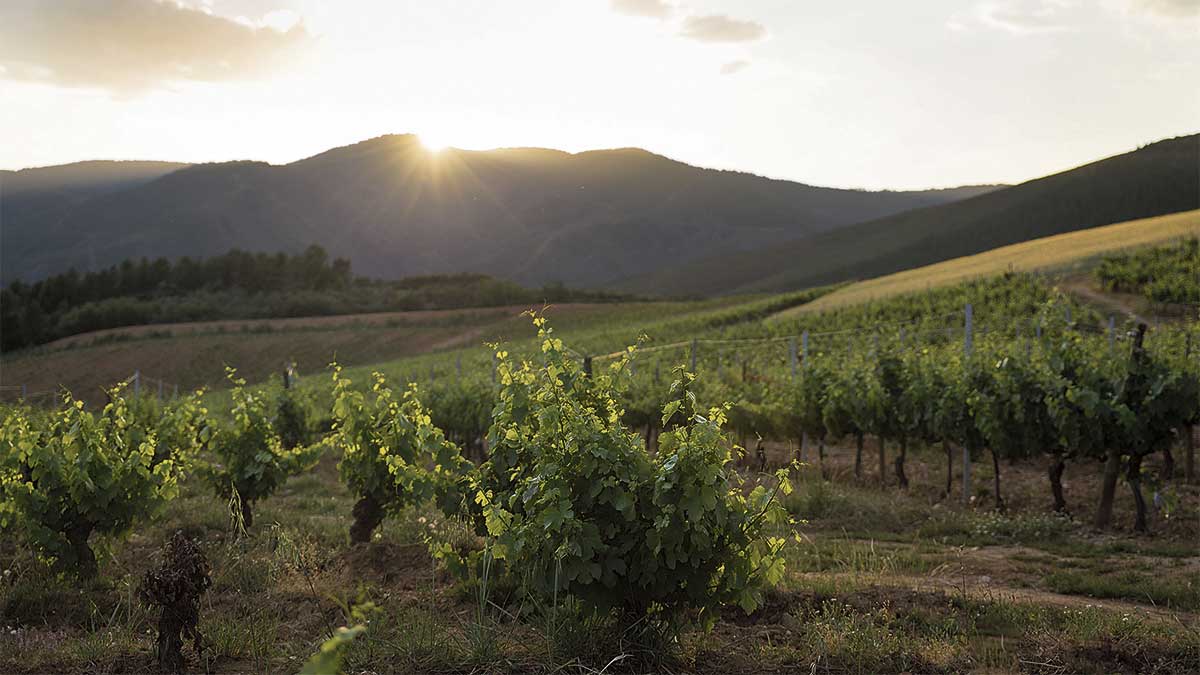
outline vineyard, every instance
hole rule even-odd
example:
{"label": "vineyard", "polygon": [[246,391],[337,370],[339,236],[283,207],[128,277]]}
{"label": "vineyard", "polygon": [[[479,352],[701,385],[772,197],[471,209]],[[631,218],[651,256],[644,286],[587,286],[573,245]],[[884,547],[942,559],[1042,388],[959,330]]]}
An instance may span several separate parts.
{"label": "vineyard", "polygon": [[[530,312],[533,337],[363,367],[344,367],[252,387],[230,368],[228,389],[159,399],[116,385],[101,408],[65,396],[57,407],[6,407],[0,437],[1,602],[0,667],[7,671],[196,669],[211,672],[650,671],[959,672],[976,668],[1044,672],[1191,672],[1200,658],[1195,429],[1200,420],[1200,322],[1151,326],[1100,314],[1032,274],[1008,275],[821,312],[787,312],[834,290],[805,291],[670,317],[648,312],[636,322],[591,323],[560,334],[540,312]],[[1193,269],[1194,239],[1179,252],[1138,254],[1101,265],[1102,279],[1130,279],[1165,257],[1171,270]]]}
{"label": "vineyard", "polygon": [[1108,290],[1127,293],[1138,293],[1153,303],[1200,305],[1200,239],[1191,238],[1180,241],[1176,245],[1156,247],[1118,256],[1111,256],[1104,259],[1096,270],[1096,277]]}

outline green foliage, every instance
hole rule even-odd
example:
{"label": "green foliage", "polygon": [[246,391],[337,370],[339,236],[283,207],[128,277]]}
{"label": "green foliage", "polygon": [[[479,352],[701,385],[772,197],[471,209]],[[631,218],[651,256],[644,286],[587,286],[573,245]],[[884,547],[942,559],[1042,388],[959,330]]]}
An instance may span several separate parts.
{"label": "green foliage", "polygon": [[9,411],[0,427],[0,529],[19,531],[42,554],[86,576],[94,574],[97,565],[89,543],[90,535],[120,536],[178,494],[179,481],[193,455],[209,437],[209,428],[198,423],[204,416],[198,393],[162,410],[155,420],[136,419],[121,386],[109,390],[110,401],[98,415],[85,410],[83,403],[65,395],[60,409],[41,416],[18,408]]}
{"label": "green foliage", "polygon": [[1195,419],[1200,398],[1200,379],[1195,372],[1176,368],[1169,358],[1154,354],[1136,355],[1130,359],[1129,374],[1122,382],[1117,394],[1126,405],[1118,411],[1123,433],[1121,446],[1131,455],[1147,455],[1169,446],[1174,442],[1176,429]]}
{"label": "green foliage", "polygon": [[722,433],[725,410],[719,407],[701,415],[687,374],[673,385],[673,400],[665,406],[661,420],[664,429],[658,454],[650,456],[639,437],[622,427],[617,384],[627,376],[631,349],[605,371],[587,375],[541,316],[534,316],[541,348],[541,364],[511,361],[505,351],[497,352],[501,388],[489,436],[493,452],[476,477],[476,500],[481,509],[486,533],[495,538],[492,553],[521,575],[532,592],[548,597],[560,593],[580,600],[593,611],[619,610],[634,620],[648,618],[673,626],[690,619],[709,626],[722,606],[736,604],[751,612],[759,603],[762,590],[783,578],[783,540],[767,533],[789,522],[775,495],[791,490],[785,470],[771,489],[757,485],[747,496]]}
{"label": "green foliage", "polygon": [[379,613],[374,603],[364,602],[351,607],[343,606],[343,610],[347,615],[347,619],[354,625],[338,627],[332,636],[323,642],[318,651],[308,658],[298,675],[339,675],[343,672],[342,663],[349,648],[354,641],[365,634],[373,617]]}
{"label": "green foliage", "polygon": [[[783,411],[784,419],[779,426],[788,430],[788,434],[793,438],[800,438],[804,433],[815,439],[824,438],[831,425],[826,423],[826,407],[829,395],[844,382],[836,379],[837,373],[829,366],[829,362],[817,359],[804,368],[802,375],[784,395],[783,402],[779,409]],[[835,431],[841,431],[845,421],[839,417],[835,420],[831,418]]]}
{"label": "green foliage", "polygon": [[355,639],[366,632],[366,626],[361,623],[351,627],[340,627],[335,631],[333,636],[323,642],[319,650],[311,656],[300,671],[300,675],[337,675],[342,673],[342,662],[346,652]]}
{"label": "green foliage", "polygon": [[[1028,383],[1027,387],[1042,387],[1041,409],[1029,401],[1026,416],[1044,415],[1058,448],[1066,454],[1100,458],[1110,449],[1129,455],[1144,455],[1161,450],[1175,440],[1175,430],[1194,422],[1200,412],[1200,369],[1171,340],[1171,333],[1164,330],[1165,348],[1134,358],[1126,348],[1115,354],[1097,341],[1073,335],[1037,356],[1031,366],[1010,365],[1010,371],[1022,366],[1031,376],[1037,373],[1041,381]],[[1034,433],[1035,429],[1025,429],[1018,433]]]}
{"label": "green foliage", "polygon": [[1091,346],[1079,339],[1066,339],[1044,354],[1046,372],[1050,379],[1045,386],[1045,412],[1050,423],[1055,442],[1048,447],[1068,457],[1102,458],[1109,447],[1115,443],[1116,408],[1120,403],[1117,398],[1116,386],[1123,373],[1124,364],[1117,359],[1098,360],[1091,356]]}
{"label": "green foliage", "polygon": [[282,387],[276,397],[274,426],[285,449],[293,449],[308,444],[312,435],[312,406],[307,394],[294,387]]}
{"label": "green foliage", "polygon": [[220,428],[212,444],[218,462],[209,468],[208,476],[218,494],[226,499],[235,496],[242,503],[242,514],[248,528],[252,523],[251,504],[271,495],[289,476],[308,469],[315,463],[321,446],[287,448],[274,425],[271,402],[266,393],[247,389],[245,381],[237,376],[235,368],[227,368],[227,375],[233,387],[230,392],[232,407],[230,414],[231,421]]}
{"label": "green foliage", "polygon": [[987,369],[976,378],[977,385],[969,392],[967,402],[979,430],[991,450],[1008,459],[1021,459],[1055,445],[1056,434],[1046,402],[1049,393],[1045,388],[1051,384],[1051,379],[1037,370],[1038,360],[1027,359],[1011,354],[1002,354],[992,363],[981,361],[980,367]]}
{"label": "green foliage", "polygon": [[885,401],[876,369],[872,368],[868,360],[852,353],[838,359],[837,367],[830,368],[827,360],[826,364],[815,363],[805,370],[803,377],[807,379],[814,375],[827,373],[823,396],[817,401],[821,406],[821,418],[830,435],[837,438],[852,434],[857,435],[875,433],[881,425],[880,421],[885,413]]}
{"label": "green foliage", "polygon": [[342,452],[339,470],[343,480],[359,497],[368,499],[384,513],[391,513],[406,506],[422,504],[432,499],[446,512],[453,513],[460,510],[465,501],[465,477],[472,465],[461,456],[458,447],[446,439],[441,429],[433,425],[429,410],[419,400],[417,387],[412,383],[400,396],[388,386],[386,378],[379,372],[373,374],[374,382],[369,394],[353,390],[351,379],[343,377],[341,366],[333,366],[333,431],[327,442]]}
{"label": "green foliage", "polygon": [[1107,290],[1129,293],[1138,293],[1153,302],[1179,304],[1200,304],[1200,258],[1200,239],[1189,238],[1168,246],[1155,247],[1133,252],[1106,257],[1096,269],[1094,275]]}
{"label": "green foliage", "polygon": [[425,388],[422,395],[433,425],[442,430],[461,447],[468,448],[475,447],[482,454],[481,444],[490,424],[490,417],[494,402],[494,386],[482,380],[448,379]]}

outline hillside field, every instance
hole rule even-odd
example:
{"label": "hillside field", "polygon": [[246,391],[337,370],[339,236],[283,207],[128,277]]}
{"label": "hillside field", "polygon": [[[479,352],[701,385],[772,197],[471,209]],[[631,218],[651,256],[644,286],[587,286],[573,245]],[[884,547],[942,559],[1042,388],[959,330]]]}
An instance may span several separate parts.
{"label": "hillside field", "polygon": [[780,318],[798,313],[817,312],[942,287],[973,279],[1002,274],[1009,271],[1054,274],[1066,274],[1088,269],[1103,255],[1200,235],[1200,209],[1163,216],[1136,220],[1037,239],[995,249],[980,254],[963,257],[851,284],[803,306],[781,313]]}

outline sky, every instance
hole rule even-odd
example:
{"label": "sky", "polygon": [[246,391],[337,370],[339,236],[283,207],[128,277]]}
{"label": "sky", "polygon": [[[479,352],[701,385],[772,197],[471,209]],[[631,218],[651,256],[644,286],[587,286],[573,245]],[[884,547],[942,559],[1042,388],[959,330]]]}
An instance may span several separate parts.
{"label": "sky", "polygon": [[15,169],[91,159],[155,159],[194,162],[252,159],[281,164],[386,133],[418,133],[428,145],[477,149],[523,145],[572,150],[636,146],[699,166],[739,170],[818,185],[873,189],[907,189],[1028,180],[1173,136],[1200,131],[1200,0],[841,0],[218,0],[0,0],[0,168]]}

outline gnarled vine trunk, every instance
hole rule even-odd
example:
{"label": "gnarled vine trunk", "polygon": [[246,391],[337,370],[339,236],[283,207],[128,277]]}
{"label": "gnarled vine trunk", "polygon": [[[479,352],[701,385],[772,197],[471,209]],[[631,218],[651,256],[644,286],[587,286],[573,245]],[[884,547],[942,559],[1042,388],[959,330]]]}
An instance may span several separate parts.
{"label": "gnarled vine trunk", "polygon": [[886,484],[886,460],[885,439],[879,436],[878,441],[879,467],[879,475],[881,484]]}
{"label": "gnarled vine trunk", "polygon": [[203,640],[199,630],[199,617],[201,597],[211,585],[211,568],[201,549],[181,532],[177,532],[165,547],[161,567],[146,573],[138,590],[140,598],[150,606],[162,608],[158,623],[157,658],[160,670],[173,673],[183,672],[185,662],[182,650],[185,637],[191,639],[198,655],[203,651]]}
{"label": "gnarled vine trunk", "polygon": [[1188,483],[1195,482],[1195,430],[1193,426],[1186,427],[1186,436],[1185,477]]}
{"label": "gnarled vine trunk", "polygon": [[97,574],[98,568],[96,557],[89,544],[89,539],[94,527],[91,523],[81,522],[73,525],[64,532],[74,556],[80,577],[86,579],[94,578]]}
{"label": "gnarled vine trunk", "polygon": [[997,452],[992,448],[990,451],[993,461],[994,475],[994,489],[996,509],[1001,512],[1005,512],[1006,506],[1001,491],[1001,475],[999,457]]}
{"label": "gnarled vine trunk", "polygon": [[242,527],[248,531],[253,525],[253,512],[252,503],[248,500],[243,500],[240,502],[240,506],[242,521]]}
{"label": "gnarled vine trunk", "polygon": [[946,498],[948,499],[952,493],[953,475],[953,451],[952,447],[948,441],[943,441],[942,444],[947,460],[947,467],[945,493]]}
{"label": "gnarled vine trunk", "polygon": [[862,433],[857,433],[856,438],[855,474],[856,478],[861,478],[862,472],[862,458],[864,443],[864,437]]}
{"label": "gnarled vine trunk", "polygon": [[1065,469],[1065,461],[1061,454],[1055,453],[1052,457],[1048,469],[1048,475],[1054,500],[1054,511],[1058,513],[1067,513],[1067,506],[1061,479]]}
{"label": "gnarled vine trunk", "polygon": [[894,461],[895,471],[898,482],[898,486],[902,489],[908,489],[909,483],[905,471],[905,465],[907,450],[907,438],[901,438],[899,452]]}
{"label": "gnarled vine trunk", "polygon": [[822,478],[827,480],[828,478],[825,465],[825,444],[823,438],[818,439],[818,449],[819,467]]}
{"label": "gnarled vine trunk", "polygon": [[352,510],[353,522],[350,528],[350,540],[352,544],[368,543],[374,530],[382,523],[385,513],[382,504],[372,496],[368,495],[361,498],[356,502]]}
{"label": "gnarled vine trunk", "polygon": [[1108,450],[1104,471],[1101,496],[1094,523],[1096,528],[1105,529],[1110,525],[1116,486],[1120,471],[1120,451],[1113,449]]}
{"label": "gnarled vine trunk", "polygon": [[156,654],[160,669],[169,673],[178,673],[183,671],[185,663],[182,651],[183,643],[182,634],[185,629],[185,624],[182,616],[172,607],[166,607],[162,611],[158,625],[158,635],[156,643]]}
{"label": "gnarled vine trunk", "polygon": [[1173,480],[1175,472],[1175,461],[1172,453],[1170,447],[1164,447],[1163,452],[1163,464],[1161,474],[1161,479],[1165,481]]}
{"label": "gnarled vine trunk", "polygon": [[1132,454],[1129,459],[1127,468],[1126,479],[1134,499],[1136,507],[1135,525],[1134,529],[1138,532],[1147,532],[1147,512],[1146,503],[1140,486],[1142,456],[1138,454]]}

